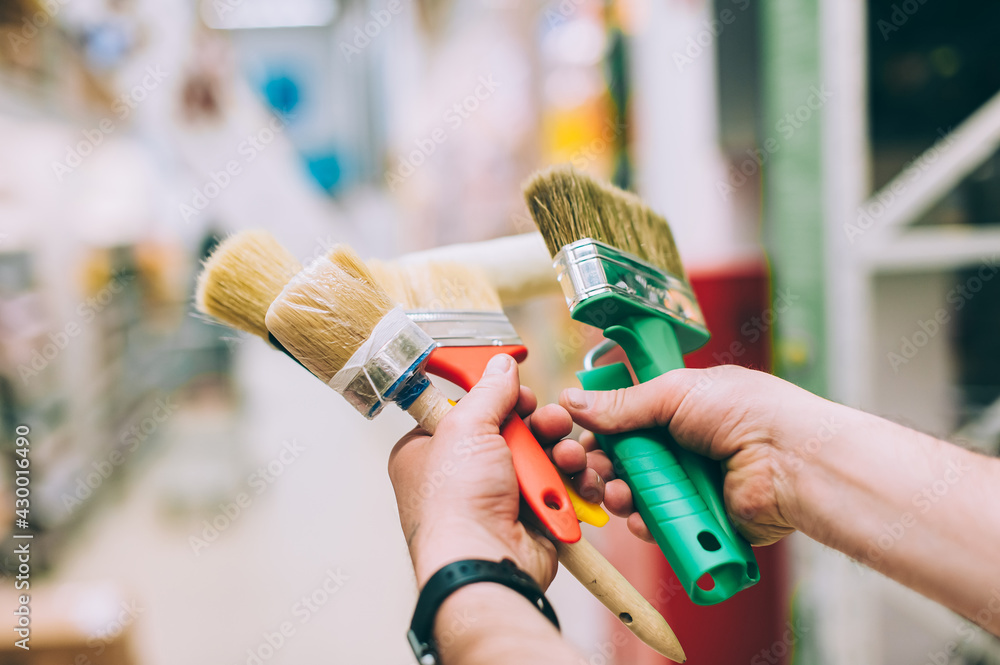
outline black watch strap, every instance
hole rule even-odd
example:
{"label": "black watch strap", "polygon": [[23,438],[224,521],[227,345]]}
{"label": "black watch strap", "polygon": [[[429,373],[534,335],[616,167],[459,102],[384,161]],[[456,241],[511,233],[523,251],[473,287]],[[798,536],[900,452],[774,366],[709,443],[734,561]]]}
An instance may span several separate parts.
{"label": "black watch strap", "polygon": [[559,629],[559,624],[554,611],[538,584],[528,574],[521,570],[509,558],[499,562],[475,559],[468,559],[445,565],[432,576],[421,590],[407,638],[420,665],[435,665],[438,661],[438,651],[432,633],[437,612],[444,600],[459,588],[477,582],[491,582],[503,585],[516,591],[525,597],[533,604]]}

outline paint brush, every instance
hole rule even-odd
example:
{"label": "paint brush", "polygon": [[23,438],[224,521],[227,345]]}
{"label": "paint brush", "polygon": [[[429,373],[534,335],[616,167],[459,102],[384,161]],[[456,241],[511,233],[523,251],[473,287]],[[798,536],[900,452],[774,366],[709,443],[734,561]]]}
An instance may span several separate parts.
{"label": "paint brush", "polygon": [[[206,262],[198,281],[195,304],[199,310],[231,326],[262,338],[288,354],[263,323],[267,308],[301,267],[296,259],[267,231],[243,231],[224,240]],[[574,493],[570,496],[562,484],[560,476],[522,421],[515,416],[504,428],[504,435],[511,443],[512,455],[522,492],[530,506],[556,538],[570,542],[580,538],[575,509],[597,523],[604,510],[585,503]],[[398,300],[406,299],[432,306],[437,299],[465,309],[484,309],[486,318],[505,326],[509,336],[516,338],[488,281],[470,268],[449,264],[439,269],[415,266],[399,271],[386,270],[379,280],[389,286]],[[429,361],[431,368],[452,368],[456,370],[439,374],[468,390],[479,379],[489,358],[498,353],[507,353],[522,360],[527,350],[516,345],[481,347],[466,346],[452,350],[459,357],[449,356],[447,349],[436,349]],[[440,297],[432,295],[442,290],[433,285],[440,283],[448,285]],[[473,319],[472,325],[482,325]]]}
{"label": "paint brush", "polygon": [[481,241],[441,246],[404,255],[397,260],[400,265],[421,264],[430,261],[454,262],[472,266],[485,274],[505,305],[516,304],[538,296],[558,293],[559,287],[552,279],[551,261],[540,233],[534,232]]}
{"label": "paint brush", "polygon": [[195,304],[198,311],[211,316],[230,327],[256,335],[288,354],[268,331],[264,320],[267,309],[288,281],[303,268],[296,258],[289,252],[266,230],[241,231],[228,237],[219,244],[205,262],[197,281]]}
{"label": "paint brush", "polygon": [[[450,261],[428,261],[403,264],[369,260],[367,264],[373,275],[395,302],[404,308],[408,316],[439,343],[427,359],[426,370],[431,374],[445,379],[468,391],[479,380],[491,358],[503,352],[521,363],[528,353],[503,310],[499,296],[485,272],[474,266]],[[608,515],[600,506],[583,500],[554,466],[521,418],[514,413],[500,431],[509,446],[522,494],[541,522],[559,539],[572,542],[563,533],[578,533],[579,527],[571,529],[567,520],[575,525],[577,519],[600,527],[608,522]]]}
{"label": "paint brush", "polygon": [[[431,434],[452,407],[445,397],[427,378],[423,367],[436,343],[396,306],[356,255],[345,247],[336,247],[325,257],[320,257],[293,278],[270,306],[265,319],[269,331],[309,369],[341,394],[366,417],[373,417],[389,402],[395,402]],[[667,657],[683,663],[684,653],[663,617],[583,538],[575,543],[555,542],[560,560],[583,585],[649,645]]]}
{"label": "paint brush", "polygon": [[[668,223],[633,194],[592,180],[568,167],[558,167],[532,177],[525,187],[526,202],[553,258],[556,272],[574,319],[603,329],[605,336],[622,346],[637,377],[642,383],[683,365],[682,354],[698,348],[710,337],[694,295],[687,281]],[[665,430],[596,437],[632,491],[636,507],[693,602],[704,605],[719,603],[759,580],[759,570],[749,543],[734,530],[723,508],[721,464],[678,447]],[[622,363],[601,367],[590,366],[578,374],[585,390],[614,390],[632,385],[631,375]]]}

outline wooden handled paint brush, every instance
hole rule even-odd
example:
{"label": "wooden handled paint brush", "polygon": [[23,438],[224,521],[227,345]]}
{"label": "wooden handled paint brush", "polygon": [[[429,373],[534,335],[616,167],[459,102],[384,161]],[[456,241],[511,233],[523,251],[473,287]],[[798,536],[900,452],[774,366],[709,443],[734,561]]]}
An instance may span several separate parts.
{"label": "wooden handled paint brush", "polygon": [[[504,312],[497,292],[484,272],[475,267],[450,261],[432,261],[404,264],[368,260],[368,267],[393,300],[404,308],[408,316],[439,343],[427,359],[426,370],[431,374],[445,379],[468,391],[480,379],[490,358],[502,353],[514,357],[519,363],[526,357],[527,351]],[[609,518],[600,506],[583,500],[556,469],[523,421],[514,413],[500,431],[509,446],[522,495],[543,524],[560,540],[572,542],[579,531],[576,519],[598,526],[606,524]]]}
{"label": "wooden handled paint brush", "polygon": [[[320,379],[327,382],[365,415],[372,418],[387,402],[395,402],[415,418],[420,426],[433,433],[452,405],[427,379],[422,368],[435,342],[397,308],[354,253],[344,248],[334,248],[327,257],[321,257],[293,278],[269,308],[265,321],[272,334]],[[555,542],[560,561],[607,607],[613,611],[644,641],[664,656],[683,663],[684,653],[663,617],[582,537],[577,543]]]}
{"label": "wooden handled paint brush", "polygon": [[[606,336],[622,346],[639,381],[646,381],[683,365],[682,354],[704,345],[709,336],[666,220],[652,211],[635,195],[595,181],[565,166],[534,176],[525,186],[525,200],[550,252],[573,319],[601,328]],[[596,437],[632,490],[636,507],[693,602],[704,605],[719,603],[759,580],[759,570],[748,542],[733,529],[723,508],[721,464],[678,447],[666,431],[650,431]],[[589,367],[578,375],[586,390],[611,390],[633,385],[630,374],[622,363],[603,367]]]}
{"label": "wooden handled paint brush", "polygon": [[[218,318],[232,327],[258,336],[284,351],[277,339],[259,324],[264,322],[267,309],[291,277],[288,270],[298,266],[297,261],[267,232],[245,231],[231,236],[216,249],[199,278],[197,301],[199,310]],[[668,624],[656,611],[586,539],[582,538],[572,545],[556,542],[560,563],[642,640],[663,655],[678,662],[684,662],[684,652]]]}
{"label": "wooden handled paint brush", "polygon": [[559,287],[552,279],[551,260],[548,255],[545,244],[539,233],[534,232],[482,241],[441,246],[404,255],[397,260],[402,265],[423,264],[429,262],[453,262],[472,266],[484,273],[504,304],[511,305],[539,296],[558,293]]}
{"label": "wooden handled paint brush", "polygon": [[318,258],[294,277],[270,306],[265,319],[269,332],[311,372],[339,392],[366,418],[374,418],[388,402],[395,402],[429,431],[433,431],[448,406],[447,400],[428,380],[423,367],[435,343],[398,308],[377,284],[362,261],[347,246],[337,246],[325,257]]}
{"label": "wooden handled paint brush", "polygon": [[[293,358],[267,330],[264,321],[267,308],[301,266],[295,258],[267,231],[244,231],[231,236],[221,243],[206,262],[198,281],[196,304],[198,309],[235,328],[257,335]],[[484,314],[486,319],[495,322],[499,318],[511,337],[515,337],[492,291],[492,286],[470,268],[452,264],[437,268],[416,264],[406,268],[394,269],[385,268],[377,277],[396,301],[428,306],[494,309]],[[552,512],[543,502],[553,481],[547,476],[557,473],[526,428],[520,425],[544,459],[535,459],[530,449],[524,454],[513,452],[516,466],[528,480],[527,493],[536,497],[531,506],[542,505],[547,512]],[[508,353],[520,359],[526,352],[522,346],[509,345],[489,348],[486,356],[477,353],[471,359],[476,368],[469,372],[469,362],[458,362],[457,367],[464,377],[460,379],[454,372],[441,370],[438,374],[469,389],[481,375],[489,358],[496,353]],[[568,487],[569,502],[579,518],[599,526],[607,521],[607,516],[600,507],[584,501]],[[546,526],[560,539],[579,539],[579,529],[560,528],[566,519],[546,519]],[[450,366],[448,349],[440,348],[431,353],[427,368],[432,371]],[[543,462],[549,471],[530,475],[524,474],[524,468]],[[453,351],[459,354],[478,351],[477,347],[456,347]],[[446,339],[438,342],[447,345],[456,339],[454,334],[445,334]],[[532,477],[545,482],[534,487],[529,483]],[[505,434],[518,431],[516,425],[505,427]],[[428,298],[427,294],[441,291],[440,296]],[[465,333],[476,335],[477,327]],[[482,326],[481,322],[474,320],[473,326]],[[442,289],[433,285],[444,284]]]}
{"label": "wooden handled paint brush", "polygon": [[258,336],[288,354],[267,330],[264,319],[268,307],[281,292],[285,285],[302,267],[296,258],[289,252],[266,230],[239,232],[223,240],[205,262],[197,281],[195,304],[198,311],[211,316],[231,327]]}

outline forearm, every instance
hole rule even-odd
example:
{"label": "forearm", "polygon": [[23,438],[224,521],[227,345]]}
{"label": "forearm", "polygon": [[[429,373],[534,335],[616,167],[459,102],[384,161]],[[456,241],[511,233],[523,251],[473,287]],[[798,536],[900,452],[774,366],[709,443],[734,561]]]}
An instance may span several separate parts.
{"label": "forearm", "polygon": [[579,657],[562,638],[552,623],[522,595],[501,585],[490,583],[476,583],[460,589],[446,599],[437,614],[434,633],[444,665],[506,665],[510,663],[576,664]]}
{"label": "forearm", "polygon": [[[434,633],[444,665],[496,665],[512,663],[577,663],[580,657],[562,638],[555,626],[527,599],[516,591],[495,583],[479,582],[460,588],[442,603],[435,620]],[[422,588],[434,573],[446,564],[465,559],[482,559],[494,561],[515,557],[512,550],[475,525],[455,524],[444,521],[425,526],[419,526],[411,536],[409,546],[418,586]]]}
{"label": "forearm", "polygon": [[1000,599],[1000,461],[973,453],[876,417],[827,402],[826,417],[834,424],[832,436],[790,449],[791,482],[794,499],[791,510],[796,527],[813,538],[856,559],[964,615],[997,635],[1000,630]]}

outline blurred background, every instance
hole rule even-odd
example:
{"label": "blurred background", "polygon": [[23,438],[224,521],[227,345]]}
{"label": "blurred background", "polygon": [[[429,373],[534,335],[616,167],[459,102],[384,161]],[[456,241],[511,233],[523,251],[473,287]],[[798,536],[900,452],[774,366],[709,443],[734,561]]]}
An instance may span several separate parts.
{"label": "blurred background", "polygon": [[[968,0],[474,0],[1,0],[0,21],[0,479],[4,614],[16,607],[14,441],[26,428],[31,445],[31,652],[16,649],[9,631],[0,648],[1,662],[136,665],[334,662],[413,663],[405,636],[416,595],[385,466],[392,443],[412,425],[396,408],[367,423],[342,400],[263,343],[194,315],[191,292],[200,262],[222,236],[239,229],[266,228],[305,262],[341,241],[374,258],[533,231],[519,185],[535,169],[562,161],[636,191],[669,219],[714,337],[688,364],[738,363],[772,371],[812,391],[995,455],[1000,440],[1000,101],[999,4]],[[720,606],[695,609],[679,590],[661,554],[614,522],[585,532],[671,621],[693,664],[933,665],[999,663],[1000,643],[955,616],[848,559],[798,536],[759,552],[763,582]],[[569,320],[560,294],[549,292],[508,309],[531,351],[521,378],[548,401],[570,385],[595,332]],[[564,571],[550,592],[566,633],[591,664],[666,662],[639,643]]]}

